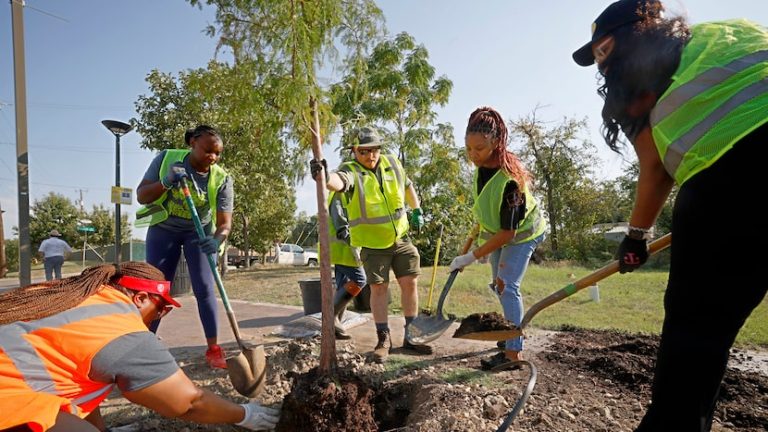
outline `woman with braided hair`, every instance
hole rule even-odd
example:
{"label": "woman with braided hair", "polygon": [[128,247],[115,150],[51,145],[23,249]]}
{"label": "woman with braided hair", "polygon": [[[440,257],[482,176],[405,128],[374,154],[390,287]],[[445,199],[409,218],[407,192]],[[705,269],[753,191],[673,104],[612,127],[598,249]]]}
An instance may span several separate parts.
{"label": "woman with braided hair", "polygon": [[158,269],[143,262],[125,262],[119,266],[104,265],[86,269],[78,276],[27,286],[0,295],[0,427],[0,431],[105,431],[106,427],[99,411],[99,405],[116,385],[127,399],[165,415],[201,423],[224,423],[237,424],[252,430],[271,430],[277,422],[278,411],[261,406],[255,402],[239,405],[195,386],[178,366],[169,352],[148,329],[148,325],[180,305],[170,296],[170,285]]}
{"label": "woman with braided hair", "polygon": [[[536,248],[545,238],[546,222],[530,190],[530,175],[515,154],[507,150],[508,134],[505,123],[500,113],[489,107],[482,107],[475,110],[469,118],[465,134],[465,145],[469,159],[476,167],[472,191],[474,199],[472,210],[480,228],[477,240],[479,247],[465,254],[455,257],[450,266],[451,271],[462,269],[476,260],[490,254],[493,284],[499,296],[506,319],[519,326],[523,316],[523,301],[520,291],[520,286],[531,256]],[[523,347],[522,337],[506,340],[505,351],[480,362],[483,369],[490,369],[508,362],[520,360]]]}

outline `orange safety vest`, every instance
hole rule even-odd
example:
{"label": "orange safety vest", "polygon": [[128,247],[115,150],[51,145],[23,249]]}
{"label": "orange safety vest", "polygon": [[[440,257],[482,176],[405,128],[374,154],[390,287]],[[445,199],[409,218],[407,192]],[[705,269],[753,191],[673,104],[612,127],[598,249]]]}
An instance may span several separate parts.
{"label": "orange safety vest", "polygon": [[20,321],[0,326],[0,414],[0,430],[26,424],[34,431],[44,431],[52,427],[59,411],[64,411],[84,418],[100,404],[110,393],[115,384],[92,381],[89,377],[93,357],[110,342],[123,335],[136,332],[148,331],[138,311],[128,296],[108,286],[103,286],[99,291],[74,308],[35,321]]}

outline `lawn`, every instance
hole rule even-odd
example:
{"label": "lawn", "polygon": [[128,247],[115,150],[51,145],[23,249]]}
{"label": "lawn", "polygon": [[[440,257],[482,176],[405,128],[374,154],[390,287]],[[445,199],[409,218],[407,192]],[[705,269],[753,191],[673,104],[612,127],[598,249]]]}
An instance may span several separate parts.
{"label": "lawn", "polygon": [[[531,323],[533,327],[556,329],[564,324],[593,329],[609,328],[642,333],[659,333],[663,317],[663,296],[668,274],[662,271],[642,270],[629,274],[611,276],[599,283],[600,302],[592,301],[587,288],[537,314]],[[229,271],[224,282],[229,296],[234,299],[301,306],[302,302],[299,280],[319,277],[319,268],[286,267],[266,265],[247,270]],[[445,311],[461,318],[476,312],[501,311],[498,301],[487,285],[490,280],[490,268],[486,263],[471,266],[457,277],[446,302]],[[531,265],[527,273],[522,288],[526,306],[530,306],[553,292],[595,270],[581,267],[567,266]],[[764,300],[753,313],[738,336],[737,344],[742,347],[752,345],[768,347],[768,300]],[[421,308],[427,305],[432,268],[424,268],[419,283]],[[436,307],[437,300],[448,275],[448,267],[438,267],[431,307]],[[399,289],[392,290],[391,314],[400,314]]]}

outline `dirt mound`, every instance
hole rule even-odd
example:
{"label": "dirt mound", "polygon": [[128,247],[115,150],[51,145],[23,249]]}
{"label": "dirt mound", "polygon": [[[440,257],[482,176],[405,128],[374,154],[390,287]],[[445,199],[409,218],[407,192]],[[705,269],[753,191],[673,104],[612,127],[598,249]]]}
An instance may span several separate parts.
{"label": "dirt mound", "polygon": [[[425,432],[466,431],[496,431],[530,381],[528,368],[493,374],[480,370],[480,359],[498,352],[489,341],[489,349],[429,357],[392,354],[385,366],[371,363],[355,349],[354,343],[337,343],[339,368],[349,373],[334,381],[312,381],[312,370],[318,364],[319,338],[278,343],[267,348],[269,366],[267,388],[258,401],[269,406],[283,406],[283,423],[299,409],[306,409],[313,393],[323,395],[332,387],[332,392],[318,399],[330,422],[336,422],[337,430],[314,427],[326,420],[316,418],[310,423],[286,423],[280,428],[298,432],[319,430]],[[523,410],[511,424],[510,431],[631,431],[636,427],[647,408],[658,338],[610,331],[590,331],[570,328],[560,332],[531,332],[525,355],[539,369],[536,385]],[[768,374],[738,369],[748,362],[748,356],[734,349],[717,406],[714,432],[735,431],[754,432],[768,430]],[[102,411],[110,427],[130,424],[132,431],[183,431],[204,430],[233,431],[242,429],[224,425],[200,425],[166,419],[115,396],[107,400]],[[232,389],[225,372],[208,370],[199,351],[173,351],[186,373],[198,384],[231,399],[244,402]],[[360,414],[361,401],[369,401],[370,414],[363,408],[366,420],[349,418]],[[297,399],[288,395],[302,380],[306,381]]]}
{"label": "dirt mound", "polygon": [[516,328],[512,323],[507,320],[501,315],[496,312],[492,312],[490,313],[479,313],[471,314],[461,321],[461,325],[455,332],[453,337],[458,337],[466,335],[470,333],[507,330],[512,330]]}

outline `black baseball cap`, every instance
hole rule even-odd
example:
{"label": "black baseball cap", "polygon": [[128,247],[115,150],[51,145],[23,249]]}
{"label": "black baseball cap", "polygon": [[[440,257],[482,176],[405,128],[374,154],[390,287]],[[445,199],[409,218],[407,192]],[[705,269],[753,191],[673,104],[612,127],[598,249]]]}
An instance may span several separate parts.
{"label": "black baseball cap", "polygon": [[591,66],[594,62],[594,58],[591,45],[598,40],[614,31],[616,29],[640,21],[644,18],[644,12],[651,6],[656,6],[659,11],[661,10],[659,0],[619,0],[608,6],[595,20],[592,24],[592,37],[590,41],[574,52],[572,56],[575,62],[581,66]]}

